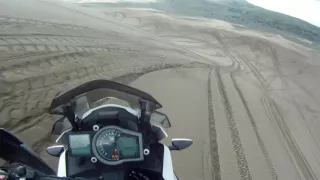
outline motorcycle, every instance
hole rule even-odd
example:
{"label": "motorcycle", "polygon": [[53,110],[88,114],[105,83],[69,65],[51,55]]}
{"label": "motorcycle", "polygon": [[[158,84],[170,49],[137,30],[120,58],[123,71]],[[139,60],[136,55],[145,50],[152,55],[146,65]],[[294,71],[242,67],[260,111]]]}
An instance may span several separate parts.
{"label": "motorcycle", "polygon": [[29,148],[15,136],[4,129],[0,129],[0,145],[1,149],[0,153],[0,157],[5,160],[11,162],[15,162],[25,165],[12,170],[13,177],[18,177],[24,179],[71,179],[85,179],[114,180],[131,179],[138,180],[159,179],[170,180],[179,179],[174,172],[171,155],[170,151],[187,149],[194,142],[188,138],[172,139],[170,147],[159,142],[168,137],[165,129],[172,127],[167,115],[156,111],[163,106],[150,95],[137,89],[108,80],[94,80],[81,85],[55,97],[52,102],[48,110],[50,114],[63,116],[53,124],[52,134],[59,136],[56,140],[57,145],[51,146],[46,149],[47,153],[59,159],[57,174],[40,158]]}

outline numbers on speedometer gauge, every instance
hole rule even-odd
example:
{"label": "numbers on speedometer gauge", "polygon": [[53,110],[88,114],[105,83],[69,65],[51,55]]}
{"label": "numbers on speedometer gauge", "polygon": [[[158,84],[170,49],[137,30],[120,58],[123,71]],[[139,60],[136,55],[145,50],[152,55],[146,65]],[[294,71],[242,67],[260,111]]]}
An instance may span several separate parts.
{"label": "numbers on speedometer gauge", "polygon": [[109,165],[116,165],[124,162],[143,161],[143,155],[142,134],[137,132],[130,131],[116,126],[109,126],[104,128],[103,128],[95,134],[92,143],[93,153],[98,160],[103,163]]}
{"label": "numbers on speedometer gauge", "polygon": [[116,143],[118,138],[120,137],[122,132],[119,131],[115,129],[110,129],[101,133],[98,137],[96,143],[97,151],[101,157],[102,157],[107,160],[112,161],[117,160],[119,157],[117,143]]}
{"label": "numbers on speedometer gauge", "polygon": [[125,158],[131,157],[135,157],[139,155],[138,141],[137,137],[125,134],[118,130],[114,129],[108,129],[108,130],[101,132],[97,138],[96,145],[97,151],[102,158],[107,160],[110,161],[115,161],[119,160],[120,157]]}

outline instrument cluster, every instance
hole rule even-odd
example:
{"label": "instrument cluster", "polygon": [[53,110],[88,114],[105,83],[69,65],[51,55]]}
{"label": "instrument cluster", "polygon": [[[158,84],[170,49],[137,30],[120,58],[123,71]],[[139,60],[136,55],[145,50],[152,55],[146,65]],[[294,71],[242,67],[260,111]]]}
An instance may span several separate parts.
{"label": "instrument cluster", "polygon": [[116,165],[120,164],[124,162],[143,161],[144,156],[143,150],[142,133],[132,131],[115,126],[108,126],[101,129],[94,127],[96,133],[92,134],[83,132],[81,133],[69,134],[69,145],[71,152],[71,156],[92,156],[91,161],[94,163],[98,161],[107,165]]}

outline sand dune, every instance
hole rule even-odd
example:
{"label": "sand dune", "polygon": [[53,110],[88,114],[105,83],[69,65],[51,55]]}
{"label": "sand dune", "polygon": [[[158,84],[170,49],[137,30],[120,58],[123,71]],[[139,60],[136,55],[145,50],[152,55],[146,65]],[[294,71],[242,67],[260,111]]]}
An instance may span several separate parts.
{"label": "sand dune", "polygon": [[169,16],[158,12],[129,9],[112,8],[96,10],[59,2],[30,0],[24,1],[0,1],[0,108],[0,126],[7,128],[15,133],[40,153],[54,167],[56,161],[44,154],[43,148],[53,142],[50,134],[53,117],[45,113],[56,93],[94,79],[112,79],[145,90],[157,98],[165,107],[161,110],[170,116],[173,126],[169,131],[170,137],[186,137],[194,139],[194,145],[188,150],[173,154],[175,168],[181,179],[264,179],[268,180],[287,179],[304,179],[311,180],[320,178],[320,148],[319,131],[320,97],[318,93],[320,88],[319,53],[276,35],[257,32],[222,21]]}

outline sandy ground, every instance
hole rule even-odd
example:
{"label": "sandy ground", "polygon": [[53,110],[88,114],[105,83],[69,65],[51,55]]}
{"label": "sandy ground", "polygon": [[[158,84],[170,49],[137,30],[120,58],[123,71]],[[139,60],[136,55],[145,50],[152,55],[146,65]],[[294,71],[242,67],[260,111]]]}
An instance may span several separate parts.
{"label": "sandy ground", "polygon": [[120,9],[88,9],[69,4],[61,4],[52,1],[30,0],[0,0],[0,126],[10,129],[40,153],[51,166],[56,166],[56,160],[49,157],[43,152],[43,148],[52,142],[50,134],[53,117],[45,113],[55,94],[90,80],[103,78],[110,79],[134,86],[150,93],[158,99],[165,107],[160,110],[170,117],[173,127],[168,130],[170,137],[186,137],[194,140],[194,145],[187,150],[173,153],[174,167],[181,179],[211,179],[218,180],[222,179],[311,180],[320,178],[320,148],[319,131],[320,97],[317,92],[320,88],[319,53],[318,53],[275,35],[253,31],[241,26],[227,23],[222,21],[168,16],[152,10]]}

